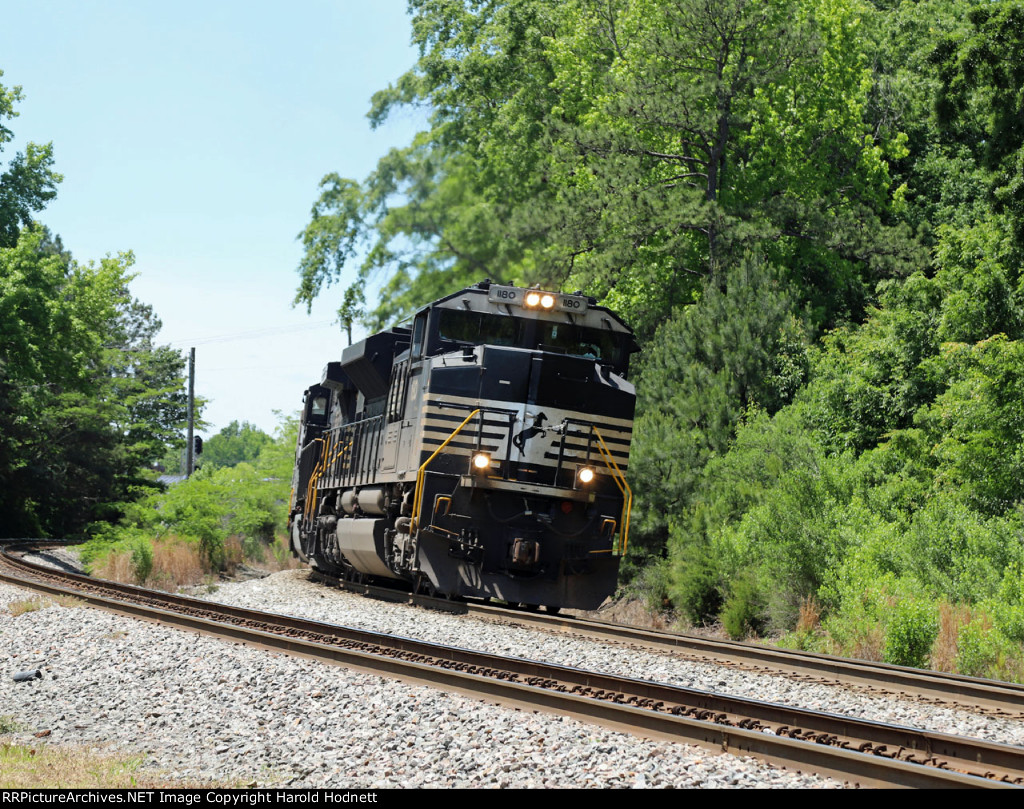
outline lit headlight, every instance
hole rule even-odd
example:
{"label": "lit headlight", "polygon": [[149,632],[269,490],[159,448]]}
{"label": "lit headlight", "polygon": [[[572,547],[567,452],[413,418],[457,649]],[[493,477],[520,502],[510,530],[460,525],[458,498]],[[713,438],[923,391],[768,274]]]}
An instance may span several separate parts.
{"label": "lit headlight", "polygon": [[542,308],[549,309],[553,307],[555,302],[555,297],[549,294],[544,294],[540,299],[540,303]]}
{"label": "lit headlight", "polygon": [[527,306],[534,307],[538,305],[541,301],[541,297],[540,293],[533,291],[527,293],[525,300]]}
{"label": "lit headlight", "polygon": [[593,468],[589,467],[583,467],[577,472],[577,477],[580,483],[585,484],[589,484],[594,480],[595,472]]}
{"label": "lit headlight", "polygon": [[472,462],[473,468],[478,471],[480,471],[490,468],[491,460],[489,455],[485,453],[478,453],[472,457]]}

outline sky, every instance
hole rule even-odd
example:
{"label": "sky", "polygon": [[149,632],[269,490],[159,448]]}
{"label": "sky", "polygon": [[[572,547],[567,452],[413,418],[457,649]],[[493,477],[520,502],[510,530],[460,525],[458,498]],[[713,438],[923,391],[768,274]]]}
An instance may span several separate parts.
{"label": "sky", "polygon": [[196,348],[196,395],[207,399],[205,438],[237,419],[272,433],[278,423],[277,410],[289,416],[300,408],[303,389],[318,381],[327,362],[338,358],[345,343],[335,314],[345,281],[321,294],[311,312],[293,305],[302,250],[297,236],[306,225],[323,176],[330,172],[362,181],[389,148],[406,145],[425,122],[424,110],[402,110],[375,131],[366,118],[372,96],[414,65],[416,57],[404,0],[297,0],[289,3],[252,0],[158,3],[151,0],[34,0],[6,4],[0,22],[0,85],[23,87],[18,117],[7,124],[17,137],[0,158],[2,166],[28,142],[53,143],[56,170],[64,175],[57,197],[37,216],[81,262],[131,250],[135,258],[132,294],[152,306],[164,325],[157,341],[183,351]]}

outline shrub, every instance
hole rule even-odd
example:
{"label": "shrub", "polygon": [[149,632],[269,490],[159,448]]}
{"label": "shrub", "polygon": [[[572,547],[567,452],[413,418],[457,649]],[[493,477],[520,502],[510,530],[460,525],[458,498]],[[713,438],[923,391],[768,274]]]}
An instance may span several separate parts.
{"label": "shrub", "polygon": [[722,605],[722,598],[716,569],[707,559],[697,559],[678,562],[673,571],[672,582],[672,601],[687,617],[693,625],[704,625],[714,621]]}
{"label": "shrub", "polygon": [[765,626],[764,599],[753,574],[746,573],[741,575],[735,580],[731,592],[722,609],[721,615],[722,623],[732,639],[741,639],[751,634],[760,634]]}
{"label": "shrub", "polygon": [[141,585],[145,583],[152,573],[154,561],[153,550],[151,544],[146,539],[138,538],[134,542],[131,551],[131,565],[134,578],[137,583]]}
{"label": "shrub", "polygon": [[969,676],[991,676],[991,671],[998,668],[1001,660],[1001,651],[998,636],[993,630],[991,622],[987,617],[983,616],[972,621],[961,629],[958,637],[956,662],[959,673]]}
{"label": "shrub", "polygon": [[671,609],[672,604],[669,593],[670,569],[668,559],[652,559],[641,569],[627,589],[642,601],[645,607],[649,612],[658,613]]}
{"label": "shrub", "polygon": [[929,653],[938,633],[938,622],[931,604],[918,601],[903,601],[897,604],[886,631],[883,659],[885,663],[920,668],[926,667]]}

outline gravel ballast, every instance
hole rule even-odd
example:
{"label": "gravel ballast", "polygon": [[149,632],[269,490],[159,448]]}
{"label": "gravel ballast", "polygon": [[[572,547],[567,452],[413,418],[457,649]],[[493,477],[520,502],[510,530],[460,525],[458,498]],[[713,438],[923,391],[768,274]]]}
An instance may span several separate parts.
{"label": "gravel ballast", "polygon": [[[98,746],[145,757],[145,765],[173,777],[240,785],[314,787],[840,787],[835,780],[776,769],[753,760],[715,754],[692,746],[646,741],[563,718],[501,708],[455,695],[219,641],[86,608],[52,607],[11,616],[7,604],[33,597],[27,591],[0,584],[0,712],[21,724],[15,740],[39,742],[33,734],[50,730],[45,743]],[[209,596],[213,600],[490,651],[814,707],[1020,744],[1024,734],[1021,723],[861,694],[718,666],[689,663],[667,655],[641,654],[616,645],[582,641],[463,616],[452,616],[342,593],[307,581],[305,571],[291,571],[248,582],[224,584]],[[42,678],[14,683],[14,672],[41,668]]]}

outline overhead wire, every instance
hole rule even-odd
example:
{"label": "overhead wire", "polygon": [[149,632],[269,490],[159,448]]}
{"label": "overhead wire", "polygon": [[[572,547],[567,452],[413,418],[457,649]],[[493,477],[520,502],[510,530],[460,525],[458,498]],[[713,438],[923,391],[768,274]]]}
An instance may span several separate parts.
{"label": "overhead wire", "polygon": [[278,326],[200,338],[170,341],[167,345],[172,347],[185,346],[194,346],[248,339],[254,339],[267,336],[307,331],[337,325],[337,321],[323,321],[299,326]]}

